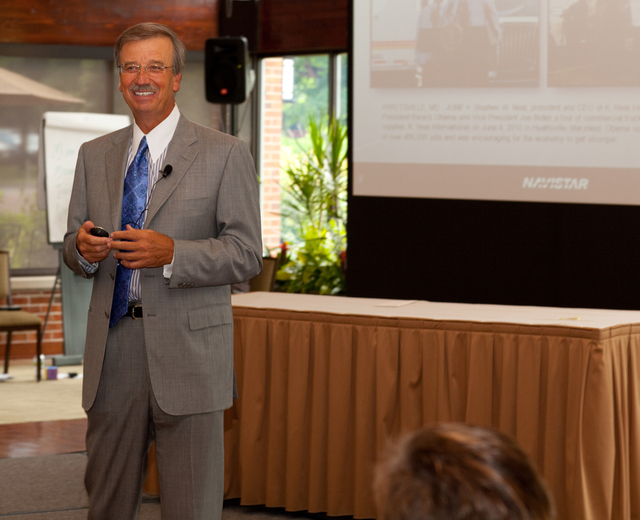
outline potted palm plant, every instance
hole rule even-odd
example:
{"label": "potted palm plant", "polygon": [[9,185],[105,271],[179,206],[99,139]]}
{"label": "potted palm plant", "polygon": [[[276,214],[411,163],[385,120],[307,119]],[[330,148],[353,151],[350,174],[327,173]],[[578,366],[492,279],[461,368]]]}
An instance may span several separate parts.
{"label": "potted palm plant", "polygon": [[325,294],[340,294],[345,292],[346,258],[347,182],[347,127],[335,119],[329,122],[319,122],[310,117],[308,129],[309,145],[297,155],[289,159],[283,168],[281,209],[283,220],[287,223],[291,239],[287,246],[277,275],[278,289],[287,292]]}

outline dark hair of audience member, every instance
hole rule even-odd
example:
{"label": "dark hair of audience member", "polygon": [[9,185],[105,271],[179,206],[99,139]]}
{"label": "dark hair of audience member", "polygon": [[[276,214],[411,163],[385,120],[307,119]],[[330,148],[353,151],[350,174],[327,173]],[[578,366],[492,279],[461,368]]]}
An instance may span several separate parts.
{"label": "dark hair of audience member", "polygon": [[378,510],[378,520],[554,520],[555,514],[552,500],[541,479],[528,458],[512,439],[498,432],[482,428],[466,426],[462,424],[442,424],[432,428],[420,430],[402,439],[392,447],[387,457],[377,468],[374,489]]}

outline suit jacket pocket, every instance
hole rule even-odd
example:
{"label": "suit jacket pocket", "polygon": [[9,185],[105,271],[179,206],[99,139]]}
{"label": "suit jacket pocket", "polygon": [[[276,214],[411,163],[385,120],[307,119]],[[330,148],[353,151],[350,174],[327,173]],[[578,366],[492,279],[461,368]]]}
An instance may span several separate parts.
{"label": "suit jacket pocket", "polygon": [[226,304],[221,304],[219,305],[212,305],[188,311],[189,325],[191,330],[197,330],[205,328],[233,323],[232,308]]}

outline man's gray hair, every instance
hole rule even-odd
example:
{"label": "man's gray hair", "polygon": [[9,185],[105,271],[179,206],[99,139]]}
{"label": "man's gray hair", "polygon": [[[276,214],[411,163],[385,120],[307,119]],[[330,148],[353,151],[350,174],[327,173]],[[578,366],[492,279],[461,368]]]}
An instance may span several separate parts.
{"label": "man's gray hair", "polygon": [[135,25],[125,30],[118,38],[114,47],[114,55],[116,66],[121,65],[120,58],[122,47],[127,43],[161,37],[166,37],[171,40],[173,47],[173,70],[176,75],[182,72],[184,67],[186,51],[184,45],[174,31],[164,25],[150,22]]}

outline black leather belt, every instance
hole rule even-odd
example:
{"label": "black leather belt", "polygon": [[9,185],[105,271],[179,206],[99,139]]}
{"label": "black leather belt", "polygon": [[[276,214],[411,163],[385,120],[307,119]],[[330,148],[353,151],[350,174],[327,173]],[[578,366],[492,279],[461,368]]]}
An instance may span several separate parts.
{"label": "black leather belt", "polygon": [[125,315],[126,317],[130,317],[134,319],[142,319],[143,317],[143,312],[142,305],[130,305],[126,314]]}

